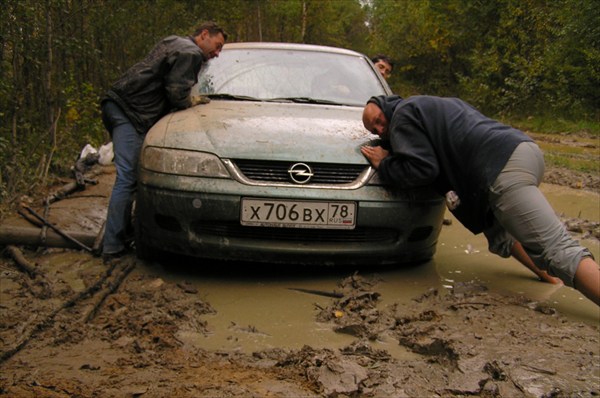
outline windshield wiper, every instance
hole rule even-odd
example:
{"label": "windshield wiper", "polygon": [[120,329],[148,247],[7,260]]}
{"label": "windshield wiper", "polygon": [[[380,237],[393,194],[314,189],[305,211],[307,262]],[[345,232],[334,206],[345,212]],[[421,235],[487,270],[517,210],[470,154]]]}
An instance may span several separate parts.
{"label": "windshield wiper", "polygon": [[274,98],[267,100],[275,102],[280,101],[288,101],[298,103],[320,104],[343,105],[347,105],[342,103],[333,101],[308,97],[282,97],[278,98]]}
{"label": "windshield wiper", "polygon": [[207,97],[211,99],[223,99],[230,100],[251,101],[264,101],[261,99],[249,96],[235,95],[224,93],[216,93],[214,94],[206,94],[202,96]]}
{"label": "windshield wiper", "polygon": [[253,97],[223,93],[215,93],[213,94],[206,94],[202,96],[212,99],[238,100],[241,101],[253,101],[276,102],[289,102],[300,103],[319,104],[342,105],[349,105],[333,101],[308,97],[282,97],[267,99],[262,99]]}

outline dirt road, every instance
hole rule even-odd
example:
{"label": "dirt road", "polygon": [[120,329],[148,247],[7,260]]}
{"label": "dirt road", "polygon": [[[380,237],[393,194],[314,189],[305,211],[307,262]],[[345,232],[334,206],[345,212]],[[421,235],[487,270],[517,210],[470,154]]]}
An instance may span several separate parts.
{"label": "dirt road", "polygon": [[[356,273],[340,279],[336,297],[329,298],[326,306],[315,307],[314,319],[341,334],[353,336],[353,342],[342,349],[317,349],[307,346],[297,350],[277,348],[246,354],[234,351],[210,351],[189,343],[184,335],[211,333],[207,316],[215,311],[198,290],[184,281],[166,281],[132,255],[108,265],[84,250],[64,249],[39,249],[17,246],[34,271],[21,269],[9,255],[0,259],[0,395],[11,397],[386,397],[576,397],[595,397],[600,395],[600,333],[597,325],[570,321],[549,306],[514,296],[499,296],[476,282],[459,284],[446,291],[431,290],[407,303],[381,304],[377,280],[369,280]],[[98,175],[99,184],[55,204],[48,216],[64,229],[77,220],[78,229],[93,232],[101,228],[112,174]],[[369,344],[378,340],[395,341],[412,355],[399,359]],[[246,333],[260,333],[248,326]]]}

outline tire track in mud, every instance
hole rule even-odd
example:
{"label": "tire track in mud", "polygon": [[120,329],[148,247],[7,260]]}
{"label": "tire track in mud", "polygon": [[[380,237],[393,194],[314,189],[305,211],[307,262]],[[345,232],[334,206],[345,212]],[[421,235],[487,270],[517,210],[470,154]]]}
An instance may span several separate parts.
{"label": "tire track in mud", "polygon": [[[57,316],[64,310],[75,306],[82,303],[86,299],[92,297],[99,292],[106,291],[100,295],[101,299],[95,304],[83,321],[84,323],[89,321],[107,295],[115,291],[119,286],[127,275],[132,271],[135,266],[135,262],[128,261],[120,263],[115,262],[110,265],[104,274],[101,275],[96,282],[84,290],[76,294],[52,311],[40,321],[23,333],[19,341],[7,350],[3,351],[0,355],[0,365],[24,348],[30,341],[49,328],[54,325]],[[80,327],[79,322],[71,323],[71,328]],[[43,274],[38,271],[37,277]]]}

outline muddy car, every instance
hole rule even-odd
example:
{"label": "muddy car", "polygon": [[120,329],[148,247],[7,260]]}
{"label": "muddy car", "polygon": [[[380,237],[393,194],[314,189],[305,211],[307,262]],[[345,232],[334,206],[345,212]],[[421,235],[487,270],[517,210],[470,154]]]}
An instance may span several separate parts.
{"label": "muddy car", "polygon": [[372,95],[392,94],[388,86],[367,57],[362,54],[344,49],[310,45],[274,43],[227,43],[219,57],[210,61],[202,70],[192,94],[203,99],[200,105],[167,115],[148,132],[141,153],[136,209],[136,251],[140,258],[150,258],[160,250],[208,259],[281,263],[334,265],[385,264],[425,261],[433,256],[443,219],[444,205],[441,198],[428,189],[401,191],[382,185],[377,174],[360,152],[360,146],[372,144],[373,136],[362,125],[362,109]]}

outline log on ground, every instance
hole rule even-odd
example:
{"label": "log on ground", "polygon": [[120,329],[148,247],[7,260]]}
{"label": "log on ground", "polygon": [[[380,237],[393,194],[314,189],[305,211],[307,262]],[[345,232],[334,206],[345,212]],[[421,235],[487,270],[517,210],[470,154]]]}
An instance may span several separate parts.
{"label": "log on ground", "polygon": [[[81,247],[58,234],[50,229],[46,231],[46,237],[45,242],[42,238],[40,228],[15,226],[9,225],[2,225],[0,228],[0,245],[25,245],[49,247],[68,248],[80,249]],[[71,236],[85,245],[92,246],[98,233],[75,231],[65,231]]]}

